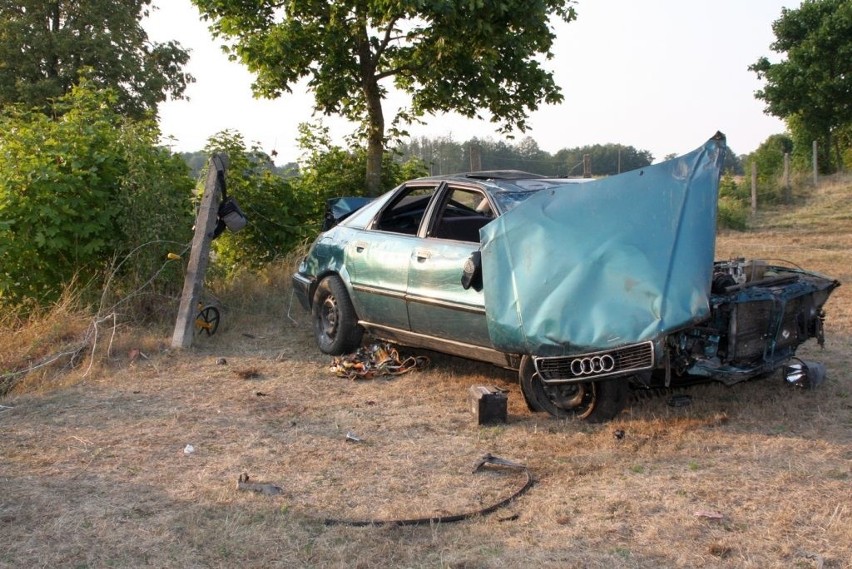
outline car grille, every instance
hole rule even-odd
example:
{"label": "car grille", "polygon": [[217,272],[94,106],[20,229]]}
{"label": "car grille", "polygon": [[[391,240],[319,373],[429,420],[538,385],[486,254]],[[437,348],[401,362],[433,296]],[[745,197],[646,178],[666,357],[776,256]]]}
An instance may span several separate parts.
{"label": "car grille", "polygon": [[604,351],[568,356],[534,358],[535,368],[544,383],[559,383],[590,380],[610,376],[621,375],[654,368],[654,352],[653,343],[649,342],[627,346],[613,350]]}

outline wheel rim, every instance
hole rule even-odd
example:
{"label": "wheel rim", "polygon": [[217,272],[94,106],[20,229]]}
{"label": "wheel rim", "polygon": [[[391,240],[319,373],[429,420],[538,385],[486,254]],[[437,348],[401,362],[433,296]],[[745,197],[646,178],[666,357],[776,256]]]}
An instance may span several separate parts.
{"label": "wheel rim", "polygon": [[320,332],[325,339],[329,341],[333,341],[337,333],[339,317],[339,312],[335,296],[329,295],[324,300],[320,309],[318,321]]}
{"label": "wheel rim", "polygon": [[596,408],[597,393],[597,387],[595,383],[556,383],[548,384],[544,383],[535,368],[531,358],[525,356],[520,367],[521,385],[525,397],[533,410],[546,411],[557,417],[563,417],[572,416],[579,419],[584,419],[590,416]]}
{"label": "wheel rim", "polygon": [[212,306],[208,306],[201,310],[198,316],[196,324],[198,328],[209,336],[212,336],[217,331],[219,323],[220,317],[218,309]]}
{"label": "wheel rim", "polygon": [[[592,383],[575,383],[548,385],[541,383],[542,390],[550,403],[559,409],[569,413],[572,413],[578,417],[583,418],[591,413],[595,397],[595,385]],[[537,378],[539,382],[541,378]]]}

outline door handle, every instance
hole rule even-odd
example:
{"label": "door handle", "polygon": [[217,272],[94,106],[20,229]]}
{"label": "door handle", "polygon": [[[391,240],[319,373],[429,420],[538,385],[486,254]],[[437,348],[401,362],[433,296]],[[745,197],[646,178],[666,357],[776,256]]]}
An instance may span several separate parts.
{"label": "door handle", "polygon": [[432,251],[425,249],[416,249],[415,252],[415,256],[418,261],[424,261],[429,259],[432,255]]}
{"label": "door handle", "polygon": [[368,242],[360,241],[359,241],[355,243],[355,248],[356,252],[361,253],[368,248]]}

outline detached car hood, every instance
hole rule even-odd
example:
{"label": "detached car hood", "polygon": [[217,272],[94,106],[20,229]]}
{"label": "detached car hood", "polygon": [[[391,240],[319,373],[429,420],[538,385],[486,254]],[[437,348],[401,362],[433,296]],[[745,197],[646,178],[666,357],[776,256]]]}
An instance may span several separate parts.
{"label": "detached car hood", "polygon": [[481,229],[483,289],[489,334],[495,347],[504,352],[556,356],[602,349],[649,340],[707,318],[714,259],[718,182],[725,151],[725,137],[720,132],[703,146],[688,154],[660,164],[584,184],[571,184],[539,192]]}

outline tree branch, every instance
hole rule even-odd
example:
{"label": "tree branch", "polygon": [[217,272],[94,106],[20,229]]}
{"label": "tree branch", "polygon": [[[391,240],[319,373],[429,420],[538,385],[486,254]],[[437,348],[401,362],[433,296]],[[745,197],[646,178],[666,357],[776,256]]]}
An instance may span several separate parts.
{"label": "tree branch", "polygon": [[393,17],[390,21],[385,31],[385,35],[376,50],[374,60],[374,67],[377,67],[379,60],[387,47],[394,38],[391,35],[394,30],[396,22],[400,19],[397,17]]}

